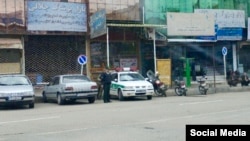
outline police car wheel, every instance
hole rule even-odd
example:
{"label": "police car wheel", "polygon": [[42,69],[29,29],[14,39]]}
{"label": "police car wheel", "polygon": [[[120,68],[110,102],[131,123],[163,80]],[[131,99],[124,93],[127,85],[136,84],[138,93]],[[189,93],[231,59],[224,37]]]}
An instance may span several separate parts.
{"label": "police car wheel", "polygon": [[147,96],[147,99],[150,100],[152,99],[152,96]]}
{"label": "police car wheel", "polygon": [[120,101],[123,101],[124,99],[121,89],[120,91],[119,89],[118,93],[118,97]]}

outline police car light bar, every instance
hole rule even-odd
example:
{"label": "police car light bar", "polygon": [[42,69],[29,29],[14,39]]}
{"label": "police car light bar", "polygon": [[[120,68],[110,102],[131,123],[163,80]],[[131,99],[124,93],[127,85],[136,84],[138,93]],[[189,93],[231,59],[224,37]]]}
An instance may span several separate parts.
{"label": "police car light bar", "polygon": [[123,71],[130,71],[132,69],[130,68],[127,67],[123,68]]}
{"label": "police car light bar", "polygon": [[120,67],[116,67],[115,70],[116,71],[118,72],[123,71],[137,71],[137,67],[123,67],[125,68]]}

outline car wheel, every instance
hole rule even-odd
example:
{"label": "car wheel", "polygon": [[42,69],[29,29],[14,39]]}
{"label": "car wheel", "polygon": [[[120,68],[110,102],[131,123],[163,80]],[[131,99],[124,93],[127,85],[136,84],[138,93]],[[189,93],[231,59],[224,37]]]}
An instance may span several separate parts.
{"label": "car wheel", "polygon": [[124,99],[123,95],[121,90],[118,90],[118,99],[121,101],[125,100]]}
{"label": "car wheel", "polygon": [[33,103],[29,103],[29,108],[34,108],[34,103],[32,102]]}
{"label": "car wheel", "polygon": [[58,105],[62,105],[64,102],[64,100],[62,98],[60,93],[58,93],[57,96],[57,101]]}
{"label": "car wheel", "polygon": [[95,97],[89,97],[88,100],[89,103],[94,103],[95,101]]}
{"label": "car wheel", "polygon": [[47,99],[45,92],[42,93],[43,98],[43,102],[46,103],[48,102]]}
{"label": "car wheel", "polygon": [[152,99],[152,96],[147,96],[147,99],[150,100]]}

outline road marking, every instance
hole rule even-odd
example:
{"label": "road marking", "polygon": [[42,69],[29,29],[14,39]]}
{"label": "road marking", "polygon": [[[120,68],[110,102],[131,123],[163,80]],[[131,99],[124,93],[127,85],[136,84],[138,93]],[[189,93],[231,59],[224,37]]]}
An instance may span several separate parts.
{"label": "road marking", "polygon": [[225,100],[215,100],[213,101],[208,101],[196,102],[184,103],[178,104],[181,106],[185,105],[189,105],[202,104],[210,103],[221,102]]}
{"label": "road marking", "polygon": [[[237,110],[223,111],[215,112],[200,114],[191,115],[179,117],[167,118],[158,120],[154,120],[146,122],[138,123],[136,124],[151,124],[156,123],[165,122],[173,120],[185,119],[192,118],[196,117],[194,118],[201,117],[211,115],[219,114],[224,113],[229,113],[243,111],[249,111],[250,108],[246,108],[244,109]],[[233,116],[235,115],[230,115]]]}
{"label": "road marking", "polygon": [[[250,109],[250,108],[244,108],[246,109],[235,110],[223,111],[215,112],[200,114],[191,115],[178,117],[167,118],[158,120],[152,120],[143,122],[139,122],[124,124],[118,124],[108,125],[93,127],[83,128],[79,128],[67,130],[62,130],[47,132],[42,132],[34,135],[38,136],[47,135],[60,134],[72,132],[79,131],[95,129],[98,129],[110,127],[120,127],[129,126],[140,125],[157,124],[164,122],[175,120],[186,119],[190,118],[206,116],[211,115],[225,113],[229,113],[243,111],[249,111]],[[231,116],[236,116],[232,114]]]}
{"label": "road marking", "polygon": [[65,133],[72,132],[86,130],[91,128],[80,128],[78,129],[65,130],[50,132],[45,132],[37,134],[38,135],[47,135],[56,134]]}
{"label": "road marking", "polygon": [[53,119],[60,118],[60,116],[52,116],[54,117],[50,117],[36,118],[30,119],[20,120],[12,121],[0,122],[0,125],[6,124],[17,123],[25,122],[34,121],[42,120]]}

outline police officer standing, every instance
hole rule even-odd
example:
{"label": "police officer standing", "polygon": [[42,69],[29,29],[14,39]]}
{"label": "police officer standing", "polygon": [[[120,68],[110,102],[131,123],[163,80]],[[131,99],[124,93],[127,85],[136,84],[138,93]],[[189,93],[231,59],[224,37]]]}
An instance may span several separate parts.
{"label": "police officer standing", "polygon": [[104,92],[103,99],[104,103],[112,102],[110,100],[110,90],[111,82],[112,78],[108,68],[105,68],[105,70],[100,76],[101,81],[103,85]]}

